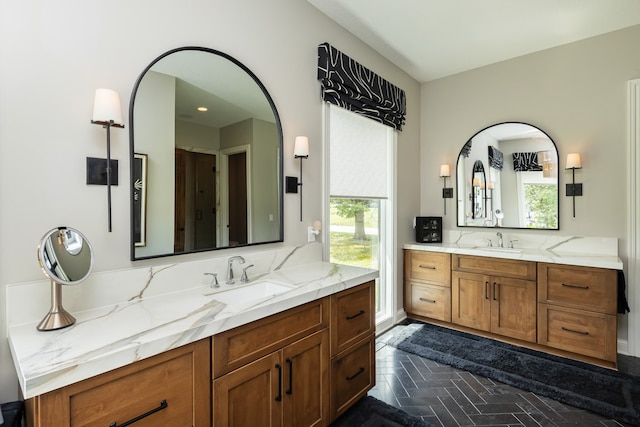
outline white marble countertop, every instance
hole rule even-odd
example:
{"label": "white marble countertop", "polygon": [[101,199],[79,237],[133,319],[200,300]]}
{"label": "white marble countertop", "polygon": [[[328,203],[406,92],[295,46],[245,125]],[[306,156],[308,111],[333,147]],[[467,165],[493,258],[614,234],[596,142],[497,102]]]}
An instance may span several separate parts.
{"label": "white marble countertop", "polygon": [[617,255],[592,253],[582,253],[550,248],[517,248],[513,249],[507,248],[468,245],[455,243],[410,243],[403,246],[406,249],[479,256],[518,260],[552,263],[570,265],[602,268],[620,270],[624,267],[621,260]]}
{"label": "white marble countertop", "polygon": [[[246,285],[238,283],[231,286],[221,284],[219,290],[206,285],[154,296],[141,298],[72,314],[78,319],[73,326],[60,330],[43,332],[36,329],[36,322],[9,327],[8,338],[23,395],[27,399],[123,366],[131,363],[204,338],[355,286],[378,277],[378,271],[323,262],[315,262],[300,266],[271,272]],[[252,295],[230,300],[217,293],[266,281],[291,288],[280,294],[263,297]]]}

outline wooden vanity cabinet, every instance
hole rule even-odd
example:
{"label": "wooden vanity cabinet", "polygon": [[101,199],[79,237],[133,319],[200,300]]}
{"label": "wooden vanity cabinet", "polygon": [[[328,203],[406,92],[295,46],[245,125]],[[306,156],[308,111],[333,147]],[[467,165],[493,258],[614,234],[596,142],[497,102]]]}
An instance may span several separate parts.
{"label": "wooden vanity cabinet", "polygon": [[551,347],[615,363],[617,359],[617,271],[609,269],[538,263],[538,343]]}
{"label": "wooden vanity cabinet", "polygon": [[411,314],[447,322],[451,322],[451,255],[446,253],[404,250],[404,268],[405,310]]}
{"label": "wooden vanity cabinet", "polygon": [[135,427],[150,427],[183,425],[204,426],[210,425],[210,339],[204,339],[100,375],[27,400],[26,405],[27,426],[38,427],[65,426],[120,426],[136,418]]}
{"label": "wooden vanity cabinet", "polygon": [[237,425],[266,426],[325,426],[329,424],[329,302],[327,297],[216,335],[212,338],[213,404],[213,426]]}
{"label": "wooden vanity cabinet", "polygon": [[331,421],[333,421],[367,393],[375,384],[375,282],[371,281],[331,296],[331,403]]}
{"label": "wooden vanity cabinet", "polygon": [[372,281],[241,326],[100,375],[30,399],[26,401],[27,427],[72,426],[117,426],[133,424],[138,427],[179,426],[326,426],[367,393],[375,383],[375,284]]}
{"label": "wooden vanity cabinet", "polygon": [[454,254],[452,258],[453,262],[452,283],[452,323],[463,326],[530,342],[537,342],[536,324],[537,312],[536,289],[536,262],[467,256]]}

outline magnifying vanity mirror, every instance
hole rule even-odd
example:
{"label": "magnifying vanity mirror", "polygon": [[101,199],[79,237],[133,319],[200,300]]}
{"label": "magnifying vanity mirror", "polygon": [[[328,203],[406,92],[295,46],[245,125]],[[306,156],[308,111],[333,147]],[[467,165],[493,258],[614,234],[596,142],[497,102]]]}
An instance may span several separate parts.
{"label": "magnifying vanity mirror", "polygon": [[476,133],[463,146],[458,157],[456,174],[457,210],[457,226],[494,227],[559,230],[558,152],[554,141],[542,130],[529,124],[518,122],[507,122],[490,126]]}
{"label": "magnifying vanity mirror", "polygon": [[58,227],[47,232],[41,239],[37,252],[39,265],[46,276],[51,279],[51,308],[49,312],[38,325],[36,329],[44,331],[60,329],[75,324],[75,318],[62,307],[62,285],[73,285],[78,284],[85,280],[90,273],[93,265],[93,252],[88,240],[78,231],[72,228],[64,227]]}
{"label": "magnifying vanity mirror", "polygon": [[154,60],[142,73],[134,87],[130,108],[130,151],[132,194],[131,242],[132,260],[283,241],[282,190],[282,133],[280,120],[272,99],[264,86],[250,70],[234,58],[222,52],[200,47],[185,47],[169,51]]}

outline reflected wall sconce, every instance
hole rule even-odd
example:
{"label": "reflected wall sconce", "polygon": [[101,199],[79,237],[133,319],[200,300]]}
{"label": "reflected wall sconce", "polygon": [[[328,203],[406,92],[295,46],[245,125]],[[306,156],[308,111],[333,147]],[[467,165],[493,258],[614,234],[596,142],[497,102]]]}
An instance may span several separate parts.
{"label": "reflected wall sconce", "polygon": [[298,193],[298,187],[300,187],[300,221],[302,221],[302,159],[307,159],[309,156],[309,151],[308,138],[305,136],[298,136],[295,138],[294,151],[294,158],[300,158],[300,178],[288,176],[286,177],[285,188],[286,193]]}
{"label": "reflected wall sconce", "polygon": [[[112,167],[112,162],[110,156],[110,127],[124,128],[119,94],[113,90],[107,89],[97,89],[95,93],[93,115],[91,123],[101,125],[106,129],[107,157],[104,168],[106,169],[107,200],[108,206],[108,231],[112,232],[111,203]],[[116,175],[115,184],[117,184],[117,168],[115,169]],[[88,170],[87,183],[89,184],[90,179]],[[86,164],[89,165],[89,157]]]}
{"label": "reflected wall sconce", "polygon": [[583,195],[582,183],[575,183],[575,169],[582,169],[581,158],[579,153],[571,153],[567,155],[565,169],[567,170],[572,169],[572,184],[566,183],[566,196],[573,196],[573,216],[575,219],[575,197]]}
{"label": "reflected wall sconce", "polygon": [[450,171],[450,166],[447,164],[441,164],[440,167],[440,177],[444,180],[442,194],[444,206],[444,213],[446,216],[446,198],[453,198],[453,188],[447,188],[446,182],[447,178],[451,176]]}

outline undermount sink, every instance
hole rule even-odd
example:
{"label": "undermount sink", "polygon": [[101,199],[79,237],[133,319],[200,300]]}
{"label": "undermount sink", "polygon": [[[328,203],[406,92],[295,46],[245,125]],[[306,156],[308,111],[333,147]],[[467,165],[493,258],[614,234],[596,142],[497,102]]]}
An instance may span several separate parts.
{"label": "undermount sink", "polygon": [[276,296],[283,293],[294,289],[294,287],[269,281],[263,281],[250,284],[220,285],[225,287],[228,286],[228,289],[223,289],[217,292],[213,296],[214,299],[228,305],[242,303],[249,301],[258,300]]}
{"label": "undermount sink", "polygon": [[495,247],[491,247],[488,246],[484,247],[478,247],[478,249],[496,252],[517,253],[519,253],[523,251],[521,249],[513,248]]}

